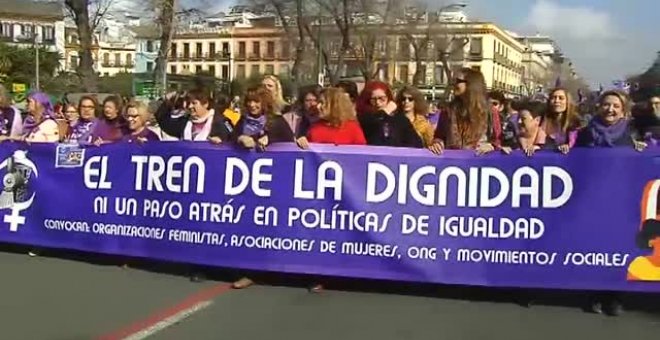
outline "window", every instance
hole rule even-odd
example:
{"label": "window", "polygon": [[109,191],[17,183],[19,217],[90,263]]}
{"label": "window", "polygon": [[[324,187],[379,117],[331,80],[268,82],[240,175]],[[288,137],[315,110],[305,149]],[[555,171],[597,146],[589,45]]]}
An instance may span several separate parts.
{"label": "window", "polygon": [[197,58],[201,58],[203,55],[203,47],[202,43],[196,43],[196,56]]}
{"label": "window", "polygon": [[132,67],[133,65],[132,56],[131,54],[127,54],[126,57],[126,66],[128,67]]}
{"label": "window", "polygon": [[410,58],[410,45],[408,40],[404,38],[400,38],[402,39],[399,39],[399,52],[400,56],[404,59],[406,59]]}
{"label": "window", "polygon": [[78,56],[74,55],[72,56],[70,56],[70,69],[76,69],[78,66]]}
{"label": "window", "polygon": [[267,44],[267,48],[266,55],[271,58],[274,57],[275,53],[275,42],[273,41],[268,41]]}
{"label": "window", "polygon": [[241,79],[245,79],[246,77],[246,66],[244,65],[238,65],[237,70],[237,78]]}
{"label": "window", "polygon": [[171,54],[172,57],[176,57],[177,55],[177,45],[176,43],[172,43],[170,48]]}
{"label": "window", "polygon": [[408,66],[406,65],[403,65],[399,66],[399,75],[398,80],[401,82],[407,83],[409,79],[409,73]]}
{"label": "window", "polygon": [[229,45],[229,43],[227,42],[223,42],[222,45],[222,50],[223,56],[228,56],[230,52]]}
{"label": "window", "polygon": [[281,64],[279,70],[280,68],[280,75],[285,76],[289,76],[290,74],[290,69],[288,64]]}
{"label": "window", "polygon": [[209,56],[212,58],[214,58],[216,54],[216,44],[214,43],[209,43]]}
{"label": "window", "polygon": [[9,23],[2,23],[0,26],[0,35],[3,37],[13,37],[13,25]]}
{"label": "window", "polygon": [[253,76],[258,76],[260,73],[260,69],[259,65],[252,65],[251,67],[250,76],[255,77]]}
{"label": "window", "polygon": [[119,53],[115,53],[114,56],[114,66],[120,66],[121,64],[121,54]]}
{"label": "window", "polygon": [[258,41],[254,41],[252,45],[252,54],[254,57],[258,57],[261,55],[260,48],[260,42]]}
{"label": "window", "polygon": [[175,74],[177,73],[177,69],[176,65],[171,65],[170,68],[170,72],[171,74]]}
{"label": "window", "polygon": [[147,40],[146,45],[146,52],[154,52],[154,44],[152,40]]}
{"label": "window", "polygon": [[480,56],[482,55],[482,38],[472,38],[470,44],[470,53],[471,55]]}
{"label": "window", "polygon": [[475,71],[479,72],[481,71],[481,67],[477,65],[478,66],[472,66],[471,69]]}
{"label": "window", "polygon": [[42,28],[42,40],[46,42],[53,42],[55,39],[55,31],[54,27],[50,26],[45,26],[43,27]]}
{"label": "window", "polygon": [[152,62],[147,62],[146,64],[147,72],[153,72],[154,67],[154,63]]}
{"label": "window", "polygon": [[110,61],[110,54],[108,53],[104,53],[103,56],[103,64],[105,65],[109,65]]}
{"label": "window", "polygon": [[283,41],[281,44],[281,58],[284,59],[289,59],[290,57],[290,45],[288,41]]}
{"label": "window", "polygon": [[274,74],[274,65],[266,65],[265,68],[265,74],[272,75]]}
{"label": "window", "polygon": [[214,65],[210,65],[208,68],[208,72],[214,76],[215,78],[216,74],[216,69]]}
{"label": "window", "polygon": [[242,42],[239,42],[239,50],[238,52],[239,58],[245,58],[246,54],[246,44],[244,41],[240,41]]}
{"label": "window", "polygon": [[195,65],[195,73],[197,74],[202,73],[202,66],[200,65]]}
{"label": "window", "polygon": [[229,73],[229,66],[227,65],[222,65],[221,70],[221,78],[224,79],[228,79]]}
{"label": "window", "polygon": [[189,43],[184,43],[183,46],[183,50],[184,48],[183,54],[184,58],[189,58],[190,56],[190,47]]}

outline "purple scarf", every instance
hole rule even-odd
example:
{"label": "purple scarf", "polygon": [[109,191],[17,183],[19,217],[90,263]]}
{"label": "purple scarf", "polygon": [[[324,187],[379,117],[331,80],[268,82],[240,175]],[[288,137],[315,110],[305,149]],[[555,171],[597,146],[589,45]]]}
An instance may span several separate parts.
{"label": "purple scarf", "polygon": [[69,142],[76,142],[80,144],[87,144],[92,142],[91,137],[91,132],[94,121],[85,121],[79,120],[72,128],[72,132],[68,139]]}
{"label": "purple scarf", "polygon": [[618,140],[626,135],[628,129],[629,121],[625,119],[622,119],[612,125],[605,125],[602,121],[600,117],[597,117],[592,120],[587,128],[591,138],[590,146],[611,147],[615,146]]}
{"label": "purple scarf", "polygon": [[260,117],[256,118],[251,116],[247,115],[242,118],[246,121],[243,124],[242,134],[253,137],[262,135],[264,132],[267,119],[265,115],[261,115]]}

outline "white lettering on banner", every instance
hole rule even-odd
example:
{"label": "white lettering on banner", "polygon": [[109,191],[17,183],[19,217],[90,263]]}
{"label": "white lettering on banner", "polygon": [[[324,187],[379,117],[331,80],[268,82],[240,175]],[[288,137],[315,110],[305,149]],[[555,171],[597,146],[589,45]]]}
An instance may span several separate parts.
{"label": "white lettering on banner", "polygon": [[91,231],[88,222],[78,221],[71,221],[57,220],[47,219],[43,221],[45,229],[73,232],[90,233]]}
{"label": "white lettering on banner", "polygon": [[230,247],[247,248],[252,248],[266,250],[290,251],[303,252],[310,252],[314,250],[315,241],[313,240],[262,236],[240,235],[232,235],[230,238]]}
{"label": "white lettering on banner", "polygon": [[438,255],[437,248],[433,247],[424,247],[410,246],[407,251],[407,257],[412,259],[429,260],[436,260]]}
{"label": "white lettering on banner", "polygon": [[622,253],[594,253],[570,253],[566,254],[563,263],[564,266],[570,265],[577,266],[586,266],[609,267],[624,267],[627,263],[628,259],[630,255]]}
{"label": "white lettering on banner", "polygon": [[234,199],[231,199],[223,205],[215,203],[203,202],[191,202],[189,209],[189,220],[194,221],[198,221],[220,223],[239,223],[246,206],[244,205],[234,207],[233,203]]}
{"label": "white lettering on banner", "polygon": [[341,249],[341,254],[350,255],[393,258],[400,255],[397,252],[398,246],[387,245],[383,244],[374,243],[352,242],[342,242]]}
{"label": "white lettering on banner", "polygon": [[[235,157],[228,157],[226,160],[224,194],[227,196],[236,196],[244,193],[250,184],[252,191],[256,196],[263,197],[270,197],[271,193],[271,189],[262,188],[260,183],[272,181],[272,173],[262,173],[262,167],[273,167],[273,159],[267,158],[260,158],[253,163],[251,171],[247,164],[242,159]],[[235,171],[238,171],[239,179],[238,184],[235,184]]]}
{"label": "white lettering on banner", "polygon": [[170,241],[186,243],[197,244],[203,244],[219,246],[224,246],[225,235],[212,232],[193,231],[187,230],[170,229],[168,232],[168,240]]}
{"label": "white lettering on banner", "polygon": [[[183,156],[171,156],[166,160],[160,156],[154,156],[132,155],[131,162],[135,164],[135,190],[140,191],[144,190],[162,192],[166,191],[174,193],[190,193],[190,184],[192,180],[192,176],[195,175],[196,181],[195,193],[200,194],[204,194],[205,180],[205,162],[199,157],[195,156],[187,157],[184,162]],[[183,169],[175,168],[183,164]],[[144,174],[146,171],[146,185],[144,185],[145,178]],[[194,167],[197,171],[192,171]]]}
{"label": "white lettering on banner", "polygon": [[340,230],[382,233],[386,231],[388,224],[392,217],[391,213],[381,218],[376,213],[358,212],[338,209],[336,204],[332,210],[320,209],[321,210],[312,209],[300,209],[296,207],[290,207],[288,210],[287,227],[303,227],[309,229]]}
{"label": "white lettering on banner", "polygon": [[144,199],[143,202],[143,216],[153,218],[161,218],[166,217],[176,220],[182,217],[183,211],[183,207],[181,203],[176,201],[171,201],[167,200],[163,201]]}
{"label": "white lettering on banner", "polygon": [[94,156],[89,158],[85,164],[83,172],[85,186],[89,189],[112,189],[112,183],[107,180],[108,156]]}
{"label": "white lettering on banner", "polygon": [[[522,167],[515,170],[510,178],[500,169],[493,167],[472,167],[467,170],[453,166],[440,169],[433,166],[424,166],[411,172],[406,164],[399,165],[397,172],[382,163],[370,162],[367,167],[365,200],[369,203],[382,203],[391,199],[397,192],[397,203],[401,205],[408,204],[408,195],[417,203],[427,206],[449,206],[477,208],[492,208],[502,206],[509,198],[511,208],[521,208],[523,196],[528,196],[529,208],[559,208],[568,202],[573,193],[573,182],[570,174],[560,167],[552,166],[544,166],[540,172],[530,167]],[[452,183],[457,190],[449,190]],[[456,193],[454,198],[449,193]],[[447,201],[452,197],[453,202]]]}
{"label": "white lettering on banner", "polygon": [[529,239],[534,240],[542,237],[545,230],[545,225],[540,219],[534,218],[527,219],[521,218],[514,220],[504,218],[464,217],[453,216],[449,217],[441,216],[439,222],[439,236],[462,237],[466,237],[496,239],[507,239],[511,238],[518,239]]}
{"label": "white lettering on banner", "polygon": [[488,263],[510,264],[523,265],[553,265],[557,257],[557,253],[552,253],[532,251],[505,250],[485,249],[459,249],[456,254],[457,254],[457,262]]}
{"label": "white lettering on banner", "polygon": [[[295,164],[294,189],[294,198],[299,199],[304,199],[308,200],[315,199],[325,199],[326,190],[330,188],[333,192],[333,199],[339,202],[342,198],[343,170],[340,164],[334,161],[325,161],[318,167],[316,177],[316,191],[312,190],[305,190],[303,187],[303,179],[305,174],[304,169],[304,160],[300,159],[296,159]],[[329,176],[330,170],[334,175],[333,177]]]}

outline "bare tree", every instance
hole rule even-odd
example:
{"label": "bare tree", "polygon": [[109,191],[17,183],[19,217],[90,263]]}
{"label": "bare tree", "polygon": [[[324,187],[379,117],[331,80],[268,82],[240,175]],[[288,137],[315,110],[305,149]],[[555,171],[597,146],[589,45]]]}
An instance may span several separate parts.
{"label": "bare tree", "polygon": [[174,28],[174,24],[177,1],[175,0],[153,0],[152,6],[156,13],[156,19],[155,21],[160,30],[160,34],[159,39],[160,43],[158,55],[154,72],[155,83],[166,92],[166,83],[167,65],[169,50],[171,44]]}
{"label": "bare tree", "polygon": [[79,50],[80,61],[77,72],[81,79],[83,86],[91,92],[97,91],[97,76],[94,70],[94,60],[91,52],[94,42],[94,33],[103,18],[108,12],[115,0],[65,0],[64,3],[69,14],[76,24],[80,43],[80,52]]}
{"label": "bare tree", "polygon": [[[291,75],[295,83],[299,84],[303,77],[303,64],[305,59],[305,55],[307,42],[307,37],[304,26],[308,13],[306,9],[309,7],[305,0],[250,0],[250,3],[266,7],[272,10],[278,19],[287,38],[286,40],[294,45],[296,52],[293,66],[291,71]],[[283,46],[283,48],[288,48],[291,46]]]}

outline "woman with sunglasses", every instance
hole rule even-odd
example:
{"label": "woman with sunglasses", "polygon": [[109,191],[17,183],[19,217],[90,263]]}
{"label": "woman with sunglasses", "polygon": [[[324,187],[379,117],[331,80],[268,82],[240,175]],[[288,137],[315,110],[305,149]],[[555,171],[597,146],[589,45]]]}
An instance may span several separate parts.
{"label": "woman with sunglasses", "polygon": [[398,107],[395,101],[391,90],[387,84],[377,81],[367,82],[364,89],[358,98],[356,106],[358,114],[358,119],[365,136],[368,145],[418,148],[422,148],[422,142],[409,119],[402,113],[397,110]]}
{"label": "woman with sunglasses", "polygon": [[481,72],[468,68],[463,68],[454,80],[454,99],[449,105],[447,112],[441,117],[436,129],[433,143],[429,148],[434,154],[441,154],[444,149],[465,150],[475,150],[477,155],[485,154],[500,148],[501,125],[499,115],[496,111],[491,109],[487,100],[485,80]]}
{"label": "woman with sunglasses", "polygon": [[414,87],[410,86],[406,86],[401,89],[397,95],[397,102],[399,105],[399,110],[411,123],[414,129],[422,141],[424,147],[428,147],[432,144],[434,135],[434,129],[427,117],[429,107],[422,93]]}

